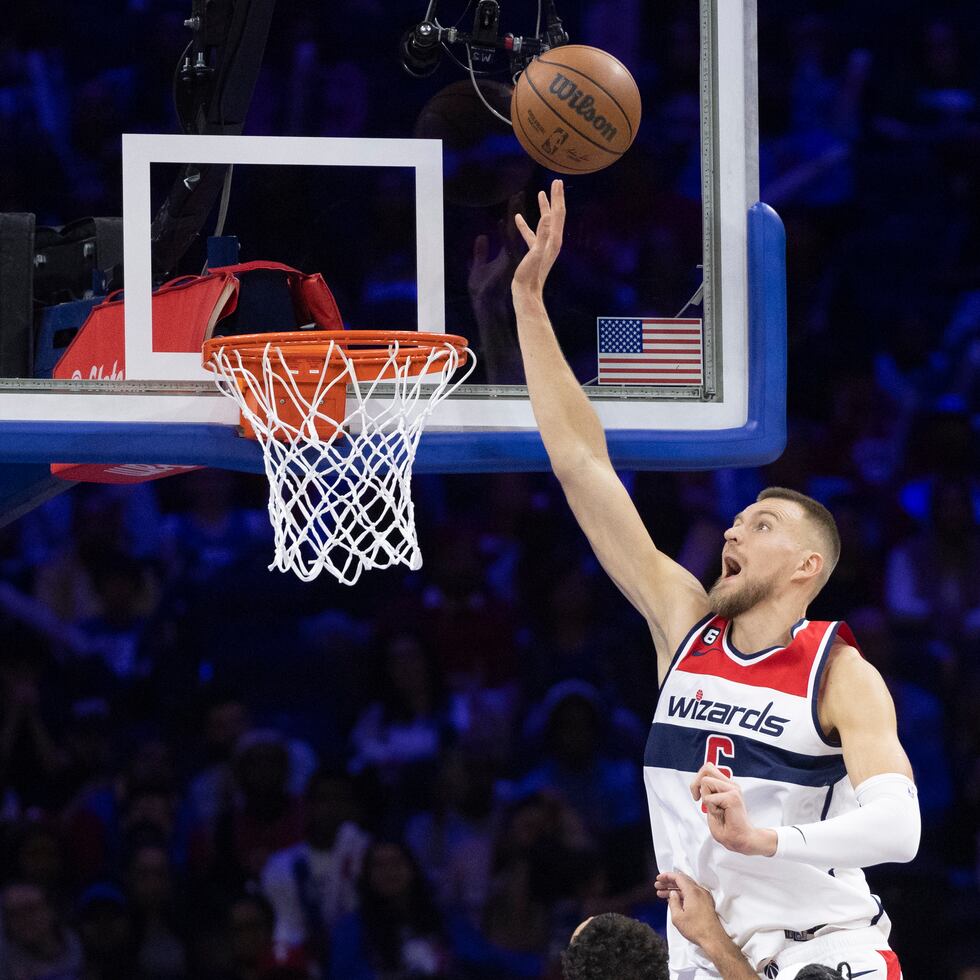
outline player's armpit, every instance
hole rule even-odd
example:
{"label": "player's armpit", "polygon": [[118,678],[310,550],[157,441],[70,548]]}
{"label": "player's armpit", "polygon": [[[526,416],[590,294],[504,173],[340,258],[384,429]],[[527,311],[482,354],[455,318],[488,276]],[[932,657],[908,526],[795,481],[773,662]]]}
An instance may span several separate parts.
{"label": "player's armpit", "polygon": [[562,486],[571,509],[605,571],[648,622],[661,655],[670,658],[692,625],[705,616],[709,610],[707,595],[698,580],[675,561],[657,549],[632,500],[607,459],[583,458],[573,469],[562,474]]}

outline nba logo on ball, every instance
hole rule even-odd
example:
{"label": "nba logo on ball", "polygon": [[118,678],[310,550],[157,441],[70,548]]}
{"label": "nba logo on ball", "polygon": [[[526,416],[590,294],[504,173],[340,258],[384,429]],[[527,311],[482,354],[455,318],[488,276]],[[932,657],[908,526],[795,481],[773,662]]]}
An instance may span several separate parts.
{"label": "nba logo on ball", "polygon": [[511,116],[516,136],[531,157],[550,170],[568,174],[593,172],[613,164],[634,141],[641,114],[640,94],[631,73],[613,55],[589,46],[567,45],[552,49],[530,63],[518,80],[511,103]]}

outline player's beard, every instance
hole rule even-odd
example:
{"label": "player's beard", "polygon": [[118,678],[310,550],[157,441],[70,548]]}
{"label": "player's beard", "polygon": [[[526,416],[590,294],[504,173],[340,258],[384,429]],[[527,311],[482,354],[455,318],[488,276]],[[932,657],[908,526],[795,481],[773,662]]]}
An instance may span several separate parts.
{"label": "player's beard", "polygon": [[709,605],[716,615],[729,621],[745,613],[766,599],[773,593],[775,586],[775,578],[753,582],[744,581],[739,583],[733,588],[729,586],[723,589],[718,586],[727,579],[723,575],[714,584],[708,594]]}

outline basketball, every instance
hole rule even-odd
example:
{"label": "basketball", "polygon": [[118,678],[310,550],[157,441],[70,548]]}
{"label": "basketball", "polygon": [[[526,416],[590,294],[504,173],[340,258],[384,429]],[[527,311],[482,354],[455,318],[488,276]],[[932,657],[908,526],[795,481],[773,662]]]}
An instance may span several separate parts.
{"label": "basketball", "polygon": [[593,46],[565,45],[550,50],[530,63],[518,79],[511,104],[511,116],[515,134],[523,147],[532,158],[550,170],[569,174],[596,172],[616,162],[633,142],[641,119],[641,102],[638,88],[628,69],[612,55]]}

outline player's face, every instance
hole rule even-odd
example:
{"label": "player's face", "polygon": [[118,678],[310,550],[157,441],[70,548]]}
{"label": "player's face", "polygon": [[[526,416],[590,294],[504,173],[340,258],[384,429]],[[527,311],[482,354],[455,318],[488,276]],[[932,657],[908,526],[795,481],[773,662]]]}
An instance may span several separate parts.
{"label": "player's face", "polygon": [[709,600],[717,614],[731,620],[776,594],[798,566],[804,551],[800,543],[802,523],[804,519],[803,509],[793,502],[776,499],[768,499],[751,505],[735,517],[730,528],[725,533],[725,543],[722,553],[721,575],[709,592]]}

